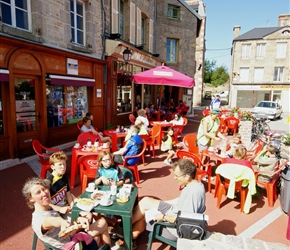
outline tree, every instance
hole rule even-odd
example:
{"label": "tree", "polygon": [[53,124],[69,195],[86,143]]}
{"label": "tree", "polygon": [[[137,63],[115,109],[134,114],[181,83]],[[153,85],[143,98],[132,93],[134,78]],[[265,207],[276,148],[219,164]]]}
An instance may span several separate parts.
{"label": "tree", "polygon": [[229,75],[227,71],[226,67],[222,66],[218,67],[216,67],[216,62],[215,60],[209,61],[211,60],[205,60],[204,65],[204,83],[208,83],[216,87],[225,83],[229,80]]}

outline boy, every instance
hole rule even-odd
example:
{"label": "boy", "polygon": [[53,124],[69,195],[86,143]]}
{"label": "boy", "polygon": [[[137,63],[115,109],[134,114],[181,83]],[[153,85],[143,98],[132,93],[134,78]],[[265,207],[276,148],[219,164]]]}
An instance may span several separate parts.
{"label": "boy", "polygon": [[173,138],[174,131],[172,127],[169,127],[167,131],[167,136],[166,134],[162,140],[161,149],[161,151],[166,152],[168,152],[168,156],[167,157],[164,161],[164,164],[170,166],[172,162],[172,158],[175,156],[175,152],[172,149],[172,147],[174,143],[172,136]]}

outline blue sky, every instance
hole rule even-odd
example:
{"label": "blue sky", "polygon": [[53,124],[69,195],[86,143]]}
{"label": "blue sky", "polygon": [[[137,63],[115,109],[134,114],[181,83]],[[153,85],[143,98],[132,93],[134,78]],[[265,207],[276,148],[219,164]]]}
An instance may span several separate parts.
{"label": "blue sky", "polygon": [[216,60],[216,66],[225,66],[229,71],[230,67],[230,50],[233,38],[233,27],[237,25],[241,26],[240,34],[243,34],[254,28],[261,27],[278,27],[278,16],[281,14],[290,14],[290,0],[223,0],[219,1],[215,0],[202,0],[206,5],[206,14],[207,18],[206,25],[206,51],[205,58],[209,60]]}

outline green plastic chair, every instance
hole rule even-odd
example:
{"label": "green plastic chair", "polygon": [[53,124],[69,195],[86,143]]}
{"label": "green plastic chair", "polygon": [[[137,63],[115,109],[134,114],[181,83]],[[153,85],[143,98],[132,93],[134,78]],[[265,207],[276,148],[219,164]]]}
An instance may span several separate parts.
{"label": "green plastic chair", "polygon": [[162,236],[161,237],[162,228],[164,227],[168,227],[175,228],[175,224],[174,224],[167,222],[157,222],[155,223],[154,224],[153,229],[149,234],[148,239],[147,250],[151,250],[151,247],[153,239],[154,238],[158,239],[158,240],[171,246],[176,248],[177,246],[177,241],[171,240],[166,238]]}

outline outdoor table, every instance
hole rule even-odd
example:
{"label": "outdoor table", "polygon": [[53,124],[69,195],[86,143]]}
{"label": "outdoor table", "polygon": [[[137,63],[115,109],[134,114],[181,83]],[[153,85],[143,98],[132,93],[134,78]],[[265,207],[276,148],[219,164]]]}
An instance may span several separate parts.
{"label": "outdoor table", "polygon": [[[132,218],[134,205],[137,198],[138,192],[138,188],[136,187],[132,187],[132,189],[130,197],[128,202],[126,203],[120,203],[116,202],[116,196],[111,196],[112,201],[113,199],[113,204],[110,206],[101,206],[100,204],[93,208],[92,212],[94,212],[111,215],[118,215],[122,217],[122,221],[124,230],[124,234],[125,248],[131,250],[132,248]],[[81,211],[74,203],[72,210],[72,221],[76,219],[78,216],[80,211]],[[98,190],[106,191],[110,191],[110,186],[97,186]],[[86,192],[85,192],[79,197],[84,198],[90,198],[92,193]],[[122,187],[118,187],[119,190]]]}
{"label": "outdoor table", "polygon": [[118,151],[117,150],[118,137],[119,138],[125,138],[127,134],[127,130],[126,132],[116,132],[118,131],[111,129],[113,130],[105,130],[104,129],[103,134],[111,137],[112,141],[112,152]]}
{"label": "outdoor table", "polygon": [[75,180],[75,175],[76,175],[78,171],[77,170],[77,162],[79,157],[84,155],[88,155],[93,153],[95,154],[100,152],[104,150],[105,151],[110,151],[110,148],[103,148],[102,150],[94,151],[96,152],[90,151],[83,151],[82,148],[77,148],[73,147],[72,150],[71,170],[70,187],[73,188],[74,188]]}
{"label": "outdoor table", "polygon": [[151,121],[150,124],[152,126],[157,125],[161,127],[161,129],[159,137],[157,138],[156,145],[160,146],[161,145],[162,137],[163,137],[162,128],[167,128],[173,125],[172,123],[163,121]]}
{"label": "outdoor table", "polygon": [[216,151],[211,151],[207,149],[206,149],[202,151],[201,154],[201,158],[202,160],[204,156],[208,157],[212,160],[214,160],[218,162],[217,165],[219,165],[228,157],[223,157],[215,152]]}

